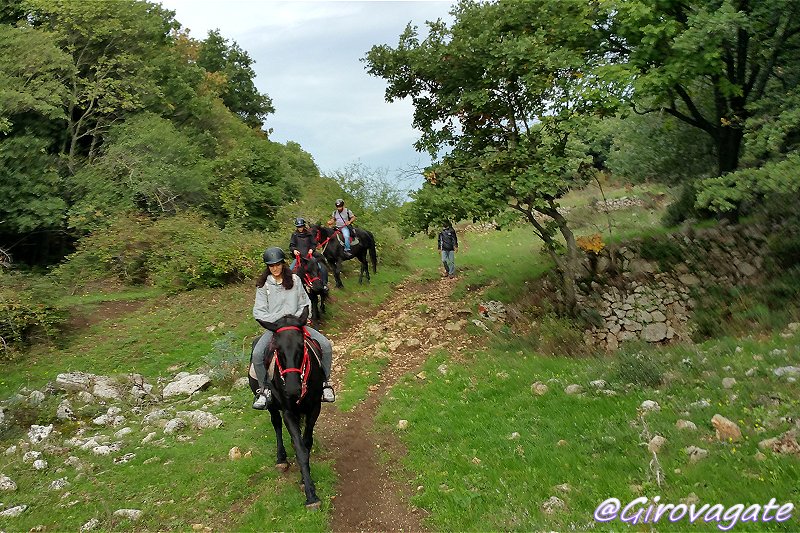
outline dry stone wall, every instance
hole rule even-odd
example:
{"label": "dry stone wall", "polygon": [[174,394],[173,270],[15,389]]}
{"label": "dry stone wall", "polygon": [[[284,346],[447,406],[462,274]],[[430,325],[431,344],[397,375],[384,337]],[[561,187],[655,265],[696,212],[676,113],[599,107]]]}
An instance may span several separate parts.
{"label": "dry stone wall", "polygon": [[582,285],[584,290],[579,299],[581,306],[596,310],[595,326],[584,332],[585,342],[614,351],[622,341],[639,339],[652,343],[666,343],[677,340],[688,340],[692,332],[691,316],[696,304],[694,297],[712,286],[732,287],[755,283],[760,279],[766,255],[768,231],[762,227],[721,224],[715,228],[697,229],[689,228],[677,233],[629,242],[618,248],[605,250],[596,258],[587,258],[586,269],[589,274]]}

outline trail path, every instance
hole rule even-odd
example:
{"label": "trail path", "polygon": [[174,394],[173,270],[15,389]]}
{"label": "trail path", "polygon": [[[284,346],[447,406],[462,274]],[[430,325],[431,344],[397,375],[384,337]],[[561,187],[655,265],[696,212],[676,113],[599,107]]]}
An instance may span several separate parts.
{"label": "trail path", "polygon": [[[381,374],[379,383],[371,387],[367,399],[349,412],[342,412],[333,406],[325,407],[317,429],[326,450],[325,459],[333,459],[339,482],[333,502],[334,508],[331,527],[334,532],[379,531],[424,531],[422,524],[423,512],[410,506],[409,499],[415,488],[401,481],[399,462],[406,450],[392,434],[377,434],[373,428],[376,411],[381,401],[403,375],[417,370],[435,349],[446,347],[451,353],[463,349],[469,341],[467,335],[460,330],[450,331],[458,321],[470,312],[456,308],[449,299],[454,280],[442,279],[425,283],[407,282],[397,287],[392,297],[375,312],[361,318],[346,334],[330,335],[335,347],[333,379],[339,393],[344,387],[340,380],[348,363],[351,359],[378,351],[381,345],[387,347],[390,361]],[[379,459],[381,449],[389,454],[388,464]]]}

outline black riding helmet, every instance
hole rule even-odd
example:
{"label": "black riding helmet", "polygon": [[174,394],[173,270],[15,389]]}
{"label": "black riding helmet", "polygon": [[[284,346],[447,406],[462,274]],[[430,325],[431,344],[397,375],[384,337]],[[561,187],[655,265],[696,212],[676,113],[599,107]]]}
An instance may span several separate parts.
{"label": "black riding helmet", "polygon": [[337,199],[335,202],[335,206],[337,207],[344,206],[344,200],[342,199]]}
{"label": "black riding helmet", "polygon": [[303,227],[307,224],[306,223],[304,219],[305,218],[299,217],[295,219],[295,227]]}
{"label": "black riding helmet", "polygon": [[282,262],[286,259],[284,251],[279,247],[271,247],[266,249],[263,255],[263,260],[268,266],[277,264]]}

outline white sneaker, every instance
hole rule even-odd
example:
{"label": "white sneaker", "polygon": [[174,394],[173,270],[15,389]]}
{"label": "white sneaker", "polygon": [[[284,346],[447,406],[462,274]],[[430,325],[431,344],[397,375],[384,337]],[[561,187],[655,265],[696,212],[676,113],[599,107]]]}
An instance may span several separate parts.
{"label": "white sneaker", "polygon": [[335,402],[335,394],[331,385],[327,382],[323,383],[322,398],[323,402],[331,403]]}
{"label": "white sneaker", "polygon": [[253,402],[252,407],[255,409],[263,410],[267,408],[271,398],[271,392],[268,388],[263,392],[259,390]]}

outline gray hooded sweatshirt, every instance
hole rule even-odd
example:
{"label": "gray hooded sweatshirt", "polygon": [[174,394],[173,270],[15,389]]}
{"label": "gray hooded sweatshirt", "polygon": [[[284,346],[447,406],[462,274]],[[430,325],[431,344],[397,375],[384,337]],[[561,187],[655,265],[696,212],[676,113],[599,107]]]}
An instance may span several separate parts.
{"label": "gray hooded sweatshirt", "polygon": [[298,317],[302,314],[304,307],[311,305],[310,299],[303,287],[300,278],[293,273],[294,286],[289,290],[284,289],[282,285],[277,284],[272,276],[268,276],[265,284],[261,287],[257,287],[253,315],[255,319],[268,322],[275,322],[280,318],[288,314],[294,315]]}

